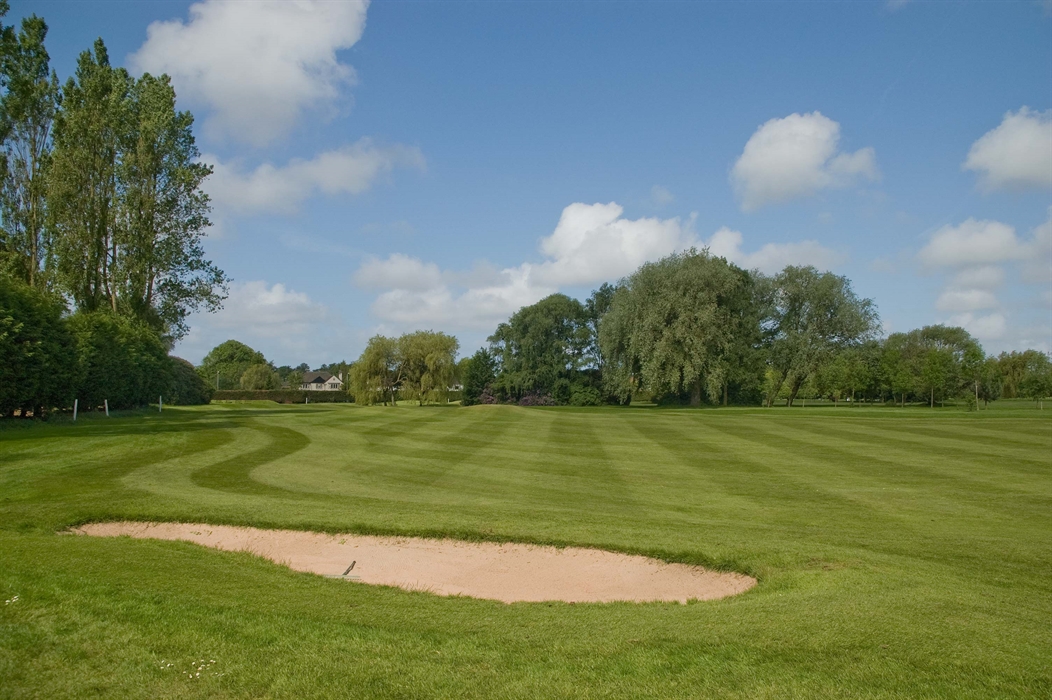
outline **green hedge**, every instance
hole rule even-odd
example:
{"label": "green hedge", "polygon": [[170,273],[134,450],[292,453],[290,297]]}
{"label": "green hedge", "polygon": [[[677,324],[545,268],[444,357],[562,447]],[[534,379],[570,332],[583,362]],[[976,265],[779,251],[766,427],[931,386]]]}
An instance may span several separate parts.
{"label": "green hedge", "polygon": [[292,390],[222,390],[213,392],[212,401],[237,401],[268,400],[280,403],[303,403],[309,398],[309,403],[348,403],[353,402],[353,398],[349,393],[342,391],[314,391]]}

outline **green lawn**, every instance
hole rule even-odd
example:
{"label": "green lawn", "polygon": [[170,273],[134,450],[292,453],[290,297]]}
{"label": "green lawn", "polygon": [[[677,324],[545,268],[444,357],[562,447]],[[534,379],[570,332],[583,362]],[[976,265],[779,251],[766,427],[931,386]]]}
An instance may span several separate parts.
{"label": "green lawn", "polygon": [[[0,697],[512,697],[947,698],[1052,697],[1052,410],[1004,402],[983,413],[915,408],[714,409],[363,408],[346,405],[228,404],[102,417],[0,425]],[[759,578],[760,586],[736,598],[693,604],[505,604],[368,586],[292,572],[262,559],[176,543],[56,535],[71,524],[114,519],[182,520],[335,531],[392,533],[595,546],[746,572]],[[199,679],[184,672],[204,660]]]}

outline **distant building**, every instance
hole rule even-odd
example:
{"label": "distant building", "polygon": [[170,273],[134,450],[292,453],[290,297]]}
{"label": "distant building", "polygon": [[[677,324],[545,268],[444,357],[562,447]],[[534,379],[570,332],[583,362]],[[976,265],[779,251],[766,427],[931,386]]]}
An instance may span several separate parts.
{"label": "distant building", "polygon": [[301,389],[311,391],[335,391],[342,390],[344,387],[342,376],[337,376],[327,372],[304,372],[302,378]]}

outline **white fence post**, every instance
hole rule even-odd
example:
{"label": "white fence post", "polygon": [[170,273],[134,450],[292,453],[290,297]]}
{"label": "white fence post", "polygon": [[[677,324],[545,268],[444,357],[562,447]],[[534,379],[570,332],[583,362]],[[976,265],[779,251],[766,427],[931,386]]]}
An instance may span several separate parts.
{"label": "white fence post", "polygon": [[162,410],[163,408],[163,397],[159,395],[159,414]]}
{"label": "white fence post", "polygon": [[105,413],[106,417],[109,417],[108,400],[109,399],[105,400],[104,399],[104,403]]}
{"label": "white fence post", "polygon": [[73,421],[75,422],[77,418],[78,407],[79,399],[75,399],[74,406],[73,417]]}

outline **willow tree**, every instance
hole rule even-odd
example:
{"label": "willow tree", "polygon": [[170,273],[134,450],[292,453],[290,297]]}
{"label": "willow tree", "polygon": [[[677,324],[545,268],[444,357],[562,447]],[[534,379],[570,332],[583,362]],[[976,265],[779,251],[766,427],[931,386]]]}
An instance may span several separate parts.
{"label": "willow tree", "polygon": [[356,403],[367,405],[380,402],[386,404],[389,399],[393,406],[396,402],[396,392],[403,378],[401,357],[397,339],[376,335],[369,340],[365,349],[357,361],[352,366],[349,375],[351,390]]}
{"label": "willow tree", "polygon": [[751,274],[707,252],[692,249],[643,266],[620,285],[600,326],[600,341],[605,362],[604,377],[609,390],[625,400],[637,386],[658,393],[689,394],[691,405],[699,405],[704,395],[714,402],[719,401],[733,372],[743,365],[743,358],[759,345],[759,319],[754,280]]}
{"label": "willow tree", "polygon": [[427,331],[420,331],[401,336],[398,341],[398,352],[402,376],[402,394],[409,399],[416,399],[421,405],[425,402],[432,403],[444,403],[448,402],[450,388],[454,382],[457,368],[456,360],[459,344],[456,338],[441,332]]}

